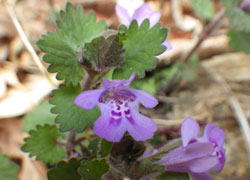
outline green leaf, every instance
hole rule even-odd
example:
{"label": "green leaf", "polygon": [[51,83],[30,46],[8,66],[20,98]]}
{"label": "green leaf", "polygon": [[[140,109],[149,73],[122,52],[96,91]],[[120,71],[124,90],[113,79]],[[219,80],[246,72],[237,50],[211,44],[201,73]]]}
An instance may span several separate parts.
{"label": "green leaf", "polygon": [[100,156],[103,157],[107,156],[111,151],[113,143],[105,140],[106,139],[102,139],[101,142],[100,152]]}
{"label": "green leaf", "polygon": [[214,16],[215,12],[215,10],[213,4],[211,0],[191,0],[195,13],[202,18],[206,19],[210,19]]}
{"label": "green leaf", "polygon": [[90,43],[87,43],[84,50],[83,55],[84,59],[86,59],[90,62],[92,66],[95,71],[104,71],[113,67],[119,66],[124,60],[124,50],[117,34],[113,35],[112,35],[107,38],[106,38],[102,36],[95,39]]}
{"label": "green leaf", "polygon": [[140,77],[144,77],[145,71],[154,69],[157,58],[155,56],[160,54],[165,51],[165,47],[161,45],[165,39],[167,34],[167,28],[161,28],[159,23],[149,29],[149,19],[145,19],[139,28],[136,20],[133,21],[128,29],[122,25],[119,30],[120,34],[120,37],[123,43],[123,47],[125,50],[125,60],[123,64],[119,68],[115,69],[113,74],[113,78],[118,79],[125,79],[129,77],[132,72],[136,73]]}
{"label": "green leaf", "polygon": [[100,180],[103,174],[104,174],[109,170],[109,166],[106,162],[105,160],[85,160],[81,161],[81,167],[78,169],[80,174],[84,179],[89,180]]}
{"label": "green leaf", "polygon": [[152,171],[152,172],[155,171],[164,171],[166,169],[165,166],[159,164],[153,163],[151,162],[153,161],[147,160],[143,160],[142,162],[141,160],[140,166],[145,169],[149,171],[149,172]]}
{"label": "green leaf", "polygon": [[51,109],[52,114],[53,113],[58,114],[55,120],[56,123],[59,123],[61,132],[65,132],[67,131],[74,130],[78,132],[82,132],[87,126],[92,126],[94,121],[100,116],[100,112],[96,106],[93,110],[85,110],[79,107],[74,104],[74,101],[77,95],[81,94],[81,88],[78,86],[69,86],[61,85],[59,89],[53,91],[53,96],[50,100],[51,105],[52,104],[56,106]]}
{"label": "green leaf", "polygon": [[79,64],[79,60],[78,54],[83,47],[85,43],[90,42],[95,38],[102,34],[106,30],[106,26],[103,21],[96,23],[96,19],[94,13],[89,13],[85,16],[81,7],[75,7],[71,4],[67,3],[65,11],[61,11],[56,20],[57,24],[57,31],[48,33],[42,36],[42,39],[37,42],[38,47],[42,50],[45,54],[43,58],[44,61],[51,64],[47,70],[52,73],[57,73],[57,79],[61,80],[64,79],[66,84],[71,83],[76,86],[83,77],[83,69]]}
{"label": "green leaf", "polygon": [[72,159],[67,162],[63,161],[59,162],[55,168],[49,170],[48,172],[48,176],[49,180],[81,180],[81,176],[79,175],[77,170],[80,165],[80,161],[79,161],[75,159]]}
{"label": "green leaf", "polygon": [[230,38],[229,45],[233,48],[238,51],[243,51],[247,53],[250,53],[250,32],[235,31],[231,30],[230,30],[228,34],[228,35]]}
{"label": "green leaf", "polygon": [[18,180],[18,166],[13,162],[6,156],[4,155],[0,155],[0,179],[3,180]]}
{"label": "green leaf", "polygon": [[223,0],[222,2],[223,4],[226,8],[226,16],[228,16],[230,20],[229,22],[230,24],[231,29],[238,30],[236,31],[241,31],[250,32],[250,14],[246,12],[239,8],[239,2],[240,4],[241,0]]}
{"label": "green leaf", "polygon": [[55,120],[56,115],[52,114],[50,111],[50,110],[52,106],[48,101],[45,101],[43,102],[35,108],[36,109],[28,113],[27,114],[23,119],[24,124],[23,129],[24,131],[28,132],[33,129],[37,129],[36,128],[37,125],[52,124],[54,123],[54,118]]}
{"label": "green leaf", "polygon": [[156,180],[188,180],[190,179],[188,174],[186,173],[169,172],[168,172],[165,172],[163,173],[156,178]]}
{"label": "green leaf", "polygon": [[39,125],[38,125],[36,130],[32,130],[29,132],[30,136],[30,137],[24,139],[25,143],[22,147],[22,151],[30,153],[30,157],[35,156],[37,160],[41,160],[47,163],[55,163],[65,158],[65,152],[63,147],[57,143],[57,139],[60,137],[60,133],[55,125],[47,125],[47,124],[43,126]]}
{"label": "green leaf", "polygon": [[96,138],[92,140],[91,140],[88,146],[89,151],[96,157],[98,153],[99,150],[100,138]]}
{"label": "green leaf", "polygon": [[135,88],[136,89],[140,89],[147,92],[151,94],[156,94],[157,91],[156,86],[155,78],[146,78],[142,79],[138,79],[133,81],[131,85],[131,87]]}

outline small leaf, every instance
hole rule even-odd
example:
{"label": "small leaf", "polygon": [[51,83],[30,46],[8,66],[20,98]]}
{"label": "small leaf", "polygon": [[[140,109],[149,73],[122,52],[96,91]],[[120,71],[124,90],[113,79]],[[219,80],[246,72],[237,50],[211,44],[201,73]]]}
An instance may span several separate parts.
{"label": "small leaf", "polygon": [[233,48],[238,51],[243,51],[247,53],[250,53],[250,30],[249,32],[245,32],[230,30],[228,34],[228,35],[230,38],[229,45]]}
{"label": "small leaf", "polygon": [[156,180],[167,180],[165,179],[170,180],[188,180],[190,179],[188,174],[186,173],[169,172],[168,172],[165,172],[163,173],[156,178]]}
{"label": "small leaf", "polygon": [[215,10],[213,4],[211,0],[191,0],[196,14],[202,18],[206,19],[210,19],[214,16]]}
{"label": "small leaf", "polygon": [[51,105],[52,104],[56,106],[51,109],[52,114],[53,113],[58,114],[55,120],[56,123],[59,123],[61,132],[65,132],[67,131],[74,130],[78,132],[82,132],[87,126],[92,126],[94,121],[100,116],[100,113],[97,107],[92,110],[85,110],[79,107],[74,104],[74,101],[77,95],[81,94],[81,90],[79,86],[69,86],[61,85],[59,89],[53,91],[53,96],[50,100]]}
{"label": "small leaf", "polygon": [[123,44],[123,48],[125,49],[125,60],[123,64],[119,68],[115,69],[113,74],[113,78],[118,79],[126,79],[134,72],[140,77],[144,77],[145,71],[154,69],[157,58],[155,57],[165,51],[165,47],[161,45],[165,39],[167,34],[167,28],[161,28],[159,23],[149,29],[149,19],[145,19],[139,28],[136,20],[133,21],[128,29],[122,25],[119,30],[120,34]]}
{"label": "small leaf", "polygon": [[50,111],[50,110],[52,106],[48,101],[45,101],[43,102],[35,108],[36,109],[28,113],[27,114],[23,119],[24,124],[23,129],[24,131],[28,132],[33,129],[37,129],[36,128],[37,125],[52,124],[54,123],[54,118],[55,120],[56,115],[52,114]]}
{"label": "small leaf", "polygon": [[0,179],[3,180],[18,180],[18,166],[13,162],[6,156],[1,154],[0,157]]}
{"label": "small leaf", "polygon": [[122,48],[122,44],[119,39],[118,35],[112,35],[107,38],[106,38],[102,36],[95,39],[90,43],[86,43],[83,54],[84,59],[88,59],[86,60],[91,63],[94,70],[97,71],[105,71],[106,69],[110,69],[110,68],[119,66],[124,60],[124,49]]}
{"label": "small leaf", "polygon": [[49,180],[81,180],[81,176],[79,175],[77,170],[80,165],[80,161],[79,161],[75,159],[72,159],[67,162],[63,161],[59,162],[55,168],[49,170],[48,172],[48,176]]}
{"label": "small leaf", "polygon": [[92,140],[89,145],[88,147],[92,154],[96,156],[94,157],[104,157],[108,155],[111,151],[113,143],[105,140],[103,139],[97,138],[93,140]]}
{"label": "small leaf", "polygon": [[111,151],[113,143],[105,140],[106,139],[102,139],[101,141],[100,156],[103,157],[107,156]]}
{"label": "small leaf", "polygon": [[35,156],[37,160],[41,160],[47,163],[55,163],[65,158],[65,152],[63,147],[59,145],[58,146],[57,140],[60,136],[60,134],[58,131],[57,127],[54,125],[47,125],[47,124],[43,126],[39,125],[38,125],[36,130],[32,130],[29,132],[30,136],[24,139],[25,143],[22,147],[22,151],[30,153],[30,157]]}
{"label": "small leaf", "polygon": [[230,20],[229,22],[230,24],[231,29],[238,30],[236,31],[241,31],[250,32],[250,14],[242,10],[239,6],[241,0],[223,0],[222,2],[223,4],[226,8],[226,16],[228,16]]}
{"label": "small leaf", "polygon": [[44,61],[51,64],[47,70],[52,73],[57,73],[57,79],[61,80],[64,79],[66,84],[71,83],[76,86],[83,77],[83,70],[78,61],[78,52],[83,48],[85,43],[90,42],[95,38],[102,34],[106,30],[106,26],[103,21],[96,23],[95,16],[93,13],[89,13],[85,16],[81,7],[75,7],[71,4],[67,3],[65,11],[61,11],[56,20],[57,24],[57,29],[55,32],[51,32],[47,34],[42,36],[42,39],[37,42],[38,47],[42,50],[45,54],[43,58]]}
{"label": "small leaf", "polygon": [[81,167],[78,169],[80,174],[84,179],[89,180],[100,180],[103,174],[105,174],[109,169],[109,167],[105,160],[82,160],[81,163]]}

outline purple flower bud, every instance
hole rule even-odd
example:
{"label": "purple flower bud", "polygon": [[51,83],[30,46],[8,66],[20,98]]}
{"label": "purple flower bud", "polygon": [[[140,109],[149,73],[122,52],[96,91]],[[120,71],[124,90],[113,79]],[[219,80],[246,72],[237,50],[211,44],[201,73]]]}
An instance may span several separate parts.
{"label": "purple flower bud", "polygon": [[135,76],[133,73],[129,79],[130,80],[115,80],[111,81],[103,78],[103,88],[96,90],[91,90],[83,92],[77,96],[74,103],[80,107],[84,109],[89,110],[98,105],[101,111],[101,116],[95,121],[94,126],[94,132],[100,137],[113,142],[119,142],[122,138],[125,132],[128,131],[133,138],[138,141],[144,141],[151,138],[156,130],[158,128],[153,121],[147,117],[140,114],[138,108],[140,102],[144,107],[148,108],[152,108],[156,106],[158,102],[154,97],[144,91],[128,88],[129,85],[133,80]]}
{"label": "purple flower bud", "polygon": [[240,3],[240,8],[245,11],[248,12],[250,12],[250,0],[245,0]]}
{"label": "purple flower bud", "polygon": [[[133,14],[129,13],[129,7],[122,7],[121,5],[117,4],[115,10],[116,8],[116,13],[120,20],[128,27],[134,19],[135,20],[136,20],[139,25],[146,19],[149,19],[150,25],[150,27],[152,27],[159,22],[160,18],[160,12],[156,11],[153,11],[147,3],[145,3],[135,9],[132,13]],[[164,41],[162,45],[164,45],[168,51],[169,50],[173,48],[172,47],[170,43],[166,40],[167,41]]]}
{"label": "purple flower bud", "polygon": [[205,128],[203,137],[198,137],[199,127],[197,122],[191,118],[184,119],[181,129],[181,133],[183,145],[173,150],[164,156],[158,163],[165,165],[167,171],[188,172],[192,175],[195,180],[211,180],[214,178],[207,173],[214,168],[218,173],[223,169],[225,162],[225,149],[223,148],[224,140],[224,134],[223,130],[212,124],[208,124]]}

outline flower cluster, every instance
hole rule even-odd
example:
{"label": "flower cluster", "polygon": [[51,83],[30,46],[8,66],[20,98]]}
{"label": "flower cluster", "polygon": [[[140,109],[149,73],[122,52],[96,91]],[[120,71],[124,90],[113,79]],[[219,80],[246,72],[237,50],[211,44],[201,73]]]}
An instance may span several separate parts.
{"label": "flower cluster", "polygon": [[199,130],[199,126],[197,122],[191,118],[186,118],[182,124],[181,131],[182,141],[183,145],[173,150],[164,156],[158,163],[165,165],[167,171],[185,172],[189,172],[195,180],[211,180],[214,178],[207,173],[213,169],[219,172],[223,169],[225,161],[225,149],[223,148],[224,140],[224,134],[223,130],[212,124],[209,124],[205,127],[203,136],[199,137],[198,134]]}
{"label": "flower cluster", "polygon": [[126,131],[137,141],[144,141],[152,137],[157,128],[154,122],[147,117],[140,114],[138,110],[139,101],[145,108],[152,108],[156,106],[158,102],[154,97],[144,91],[128,88],[129,84],[130,84],[136,75],[132,74],[129,80],[115,80],[111,81],[104,78],[103,81],[103,85],[102,89],[85,91],[78,96],[75,100],[75,104],[83,108],[84,109],[89,110],[98,105],[101,111],[102,115],[95,121],[94,126],[94,132],[99,136],[107,140],[115,142],[119,142],[123,136]]}

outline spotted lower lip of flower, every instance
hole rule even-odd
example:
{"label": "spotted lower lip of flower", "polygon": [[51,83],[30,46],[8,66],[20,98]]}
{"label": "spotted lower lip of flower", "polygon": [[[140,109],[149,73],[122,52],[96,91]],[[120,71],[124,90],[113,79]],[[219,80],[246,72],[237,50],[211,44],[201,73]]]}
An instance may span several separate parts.
{"label": "spotted lower lip of flower", "polygon": [[195,180],[210,180],[214,178],[207,173],[214,168],[218,173],[223,169],[225,162],[225,149],[223,148],[224,138],[224,132],[219,128],[215,125],[209,123],[205,128],[203,137],[198,136],[199,129],[199,125],[196,121],[191,118],[184,119],[184,121],[181,128],[181,132],[183,145],[173,150],[169,153],[164,156],[158,163],[162,164],[166,166],[166,170],[170,171],[185,172],[190,172]]}
{"label": "spotted lower lip of flower", "polygon": [[139,113],[138,106],[140,102],[144,107],[148,108],[152,108],[156,106],[158,102],[154,97],[144,91],[128,88],[129,85],[133,80],[135,76],[133,73],[129,79],[130,80],[116,80],[110,81],[106,79],[103,80],[103,85],[102,89],[86,91],[77,96],[75,100],[75,104],[84,109],[89,110],[98,105],[101,111],[101,116],[95,121],[94,126],[94,132],[100,137],[113,142],[119,142],[123,136],[126,131],[137,141],[144,141],[151,138],[156,130],[158,128],[153,121],[147,117]]}

